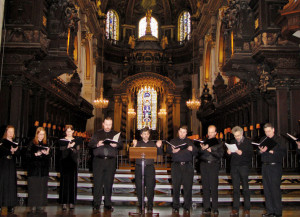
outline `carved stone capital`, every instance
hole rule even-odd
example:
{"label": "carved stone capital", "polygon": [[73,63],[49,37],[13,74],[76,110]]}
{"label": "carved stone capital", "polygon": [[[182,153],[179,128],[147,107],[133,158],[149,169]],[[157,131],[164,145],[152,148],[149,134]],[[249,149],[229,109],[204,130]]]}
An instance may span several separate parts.
{"label": "carved stone capital", "polygon": [[120,103],[121,101],[121,97],[118,95],[114,95],[114,102],[116,103]]}
{"label": "carved stone capital", "polygon": [[172,95],[168,95],[167,98],[167,103],[168,105],[173,104],[174,98],[174,96]]}
{"label": "carved stone capital", "polygon": [[121,96],[122,102],[124,105],[127,105],[128,101],[128,96],[127,95],[123,95]]}

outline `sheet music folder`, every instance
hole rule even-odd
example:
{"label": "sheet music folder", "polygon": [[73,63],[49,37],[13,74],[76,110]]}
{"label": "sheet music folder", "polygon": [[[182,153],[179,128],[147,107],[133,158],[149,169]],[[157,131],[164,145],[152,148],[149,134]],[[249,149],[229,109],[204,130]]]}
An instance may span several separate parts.
{"label": "sheet music folder", "polygon": [[130,147],[129,150],[129,157],[131,160],[134,159],[142,159],[142,155],[144,155],[144,159],[152,159],[156,160],[157,158],[157,148],[155,147]]}

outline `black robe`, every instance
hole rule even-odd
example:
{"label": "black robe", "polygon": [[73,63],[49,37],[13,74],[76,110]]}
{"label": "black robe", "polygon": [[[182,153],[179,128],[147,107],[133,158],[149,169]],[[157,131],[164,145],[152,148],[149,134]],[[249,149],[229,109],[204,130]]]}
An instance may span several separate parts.
{"label": "black robe", "polygon": [[[59,202],[62,204],[75,204],[77,195],[77,183],[78,177],[77,179],[78,169],[78,154],[79,146],[82,142],[83,141],[79,139],[75,139],[71,141],[64,139],[60,139],[58,143],[59,143],[60,157],[60,183]],[[69,142],[73,142],[74,140],[75,144],[76,145],[72,148],[67,148]]]}
{"label": "black robe", "polygon": [[0,146],[0,207],[4,206],[8,206],[12,207],[16,206],[18,202],[17,195],[17,181],[16,174],[15,155],[19,153],[19,149],[12,155],[11,150],[10,152],[11,147],[10,143],[12,143],[6,139],[4,139],[0,141],[1,145]]}
{"label": "black robe", "polygon": [[27,146],[26,157],[27,162],[28,182],[28,206],[46,206],[47,204],[48,182],[49,173],[50,159],[50,153],[47,155],[42,154],[41,156],[35,156],[35,153],[39,152],[38,151],[40,146],[42,146],[47,147],[48,145],[41,142],[37,145],[36,145],[32,142]]}

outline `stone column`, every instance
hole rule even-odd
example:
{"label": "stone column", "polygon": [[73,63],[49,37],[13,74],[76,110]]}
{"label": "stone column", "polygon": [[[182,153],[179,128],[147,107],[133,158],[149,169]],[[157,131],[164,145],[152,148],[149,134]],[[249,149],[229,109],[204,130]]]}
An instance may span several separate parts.
{"label": "stone column", "polygon": [[5,0],[0,0],[0,48],[1,46],[1,42],[2,40],[1,41],[2,37],[2,27],[4,14],[4,10]]}
{"label": "stone column", "polygon": [[16,137],[20,137],[22,132],[21,131],[22,111],[22,107],[23,101],[22,97],[23,91],[23,85],[25,81],[25,78],[21,76],[17,76],[12,82],[11,96],[10,107],[10,124],[14,126],[16,131],[15,133]]}
{"label": "stone column", "polygon": [[121,122],[122,108],[121,97],[119,95],[115,95],[114,98],[114,130],[118,132],[121,130]]}
{"label": "stone column", "polygon": [[[276,90],[276,94],[277,110],[277,134],[284,133],[286,133],[288,130],[288,123],[289,119],[288,114],[289,113],[288,108],[288,88],[281,88]],[[276,124],[275,122],[274,124]]]}
{"label": "stone column", "polygon": [[122,135],[126,137],[126,140],[128,140],[128,132],[126,130],[127,126],[126,122],[127,123],[128,116],[127,113],[128,99],[127,95],[122,95],[121,98],[122,102],[121,113],[122,111],[121,116],[121,129]]}
{"label": "stone column", "polygon": [[290,98],[290,109],[291,127],[290,125],[291,130],[290,132],[294,135],[296,135],[300,133],[299,125],[300,117],[300,109],[299,111],[300,105],[300,87],[296,88],[298,89],[293,89],[289,92]]}
{"label": "stone column", "polygon": [[22,112],[21,114],[23,118],[22,117],[21,128],[21,137],[26,137],[28,136],[29,126],[29,114],[30,102],[29,85],[30,85],[29,82],[25,82],[23,86],[23,100],[22,105],[23,103],[22,109],[23,107]]}
{"label": "stone column", "polygon": [[[10,96],[11,92],[10,87],[10,80],[7,78],[3,78],[1,86],[0,97],[0,114],[9,114],[9,110]],[[7,125],[9,124],[9,117],[5,115],[0,115],[0,126]]]}
{"label": "stone column", "polygon": [[173,114],[173,136],[175,137],[177,134],[177,130],[179,129],[180,125],[180,108],[181,96],[177,95],[174,100],[174,104],[173,109],[174,107]]}

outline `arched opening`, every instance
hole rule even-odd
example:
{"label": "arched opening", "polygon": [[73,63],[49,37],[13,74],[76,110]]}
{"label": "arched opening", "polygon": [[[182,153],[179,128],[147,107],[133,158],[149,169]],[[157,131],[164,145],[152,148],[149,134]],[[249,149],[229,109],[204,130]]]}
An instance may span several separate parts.
{"label": "arched opening", "polygon": [[106,26],[106,38],[109,39],[115,40],[119,40],[119,18],[117,12],[111,9],[107,11]]}
{"label": "arched opening", "polygon": [[[158,38],[158,24],[157,20],[153,17],[151,17],[150,24],[151,30],[151,34],[157,38]],[[143,17],[139,22],[139,34],[138,36],[139,38],[145,35],[146,33],[146,25],[147,27],[146,17]]]}
{"label": "arched opening", "polygon": [[185,40],[189,40],[191,36],[191,24],[190,13],[187,11],[183,11],[180,15],[178,21],[178,40],[179,42],[183,42]]}

